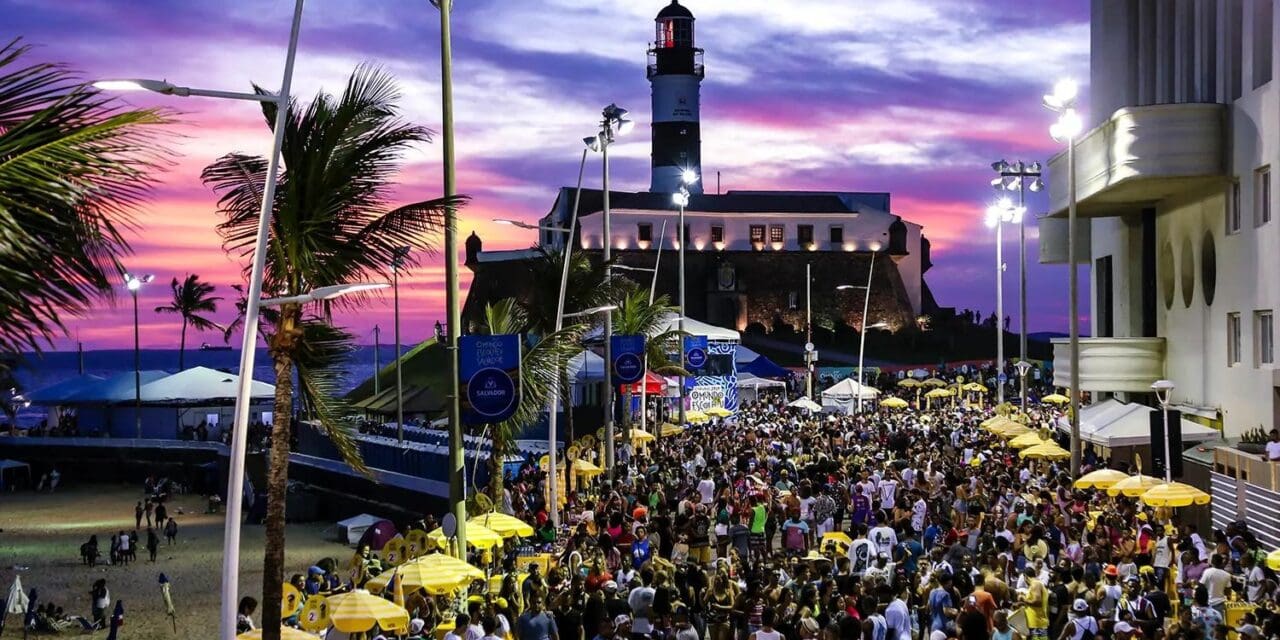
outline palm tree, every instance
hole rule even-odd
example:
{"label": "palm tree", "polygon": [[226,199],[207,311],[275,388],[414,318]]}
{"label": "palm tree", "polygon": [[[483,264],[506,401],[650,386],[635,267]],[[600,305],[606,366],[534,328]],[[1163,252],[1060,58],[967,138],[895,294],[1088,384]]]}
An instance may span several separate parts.
{"label": "palm tree", "polygon": [[[576,324],[537,339],[533,346],[522,353],[519,381],[520,395],[515,414],[507,420],[490,426],[489,430],[492,444],[489,462],[489,497],[493,504],[500,504],[503,490],[502,461],[514,451],[514,441],[524,428],[537,422],[547,407],[547,401],[558,374],[576,354],[582,351],[581,340],[586,325]],[[529,331],[529,314],[513,299],[509,298],[486,306],[484,331],[490,335],[523,334]]]}
{"label": "palm tree", "polygon": [[[283,296],[301,295],[316,287],[392,278],[389,269],[398,247],[406,246],[431,254],[447,208],[461,206],[466,197],[422,201],[391,209],[389,192],[404,153],[429,139],[430,131],[402,120],[398,104],[401,94],[391,75],[363,64],[352,73],[341,95],[319,94],[307,105],[290,102],[282,154],[284,169],[279,177],[264,277],[264,290]],[[278,639],[284,565],[285,503],[295,370],[301,399],[318,419],[312,425],[327,436],[350,466],[367,474],[354,436],[341,419],[351,410],[337,395],[335,367],[349,349],[351,337],[327,324],[329,305],[307,307],[295,303],[280,305],[264,335],[275,371],[275,422],[271,435],[265,528],[263,603],[265,637]],[[226,250],[248,260],[254,246],[267,159],[233,152],[205,168],[202,179],[220,195],[219,208],[226,220],[218,226]],[[368,297],[355,295],[332,302],[339,307],[355,308]],[[268,127],[275,120],[275,104],[262,104]]]}
{"label": "palm tree", "polygon": [[[622,294],[617,303],[618,309],[613,312],[613,331],[615,335],[647,335],[645,354],[647,369],[661,375],[676,376],[687,376],[691,375],[679,365],[678,360],[673,362],[669,354],[678,354],[683,347],[681,343],[683,334],[675,329],[661,330],[669,325],[671,317],[678,313],[678,308],[671,304],[667,295],[661,295],[651,301],[649,290],[635,286]],[[631,410],[631,385],[626,385],[623,391],[624,427],[629,427],[632,421]]]}
{"label": "palm tree", "polygon": [[155,307],[154,311],[158,313],[176,313],[182,317],[182,327],[180,336],[179,370],[185,370],[185,337],[188,325],[199,331],[222,330],[217,324],[198,314],[205,313],[216,313],[217,304],[223,298],[212,295],[216,286],[200,280],[197,274],[189,274],[181,283],[176,277],[171,280],[172,299],[169,304]]}
{"label": "palm tree", "polygon": [[113,279],[121,271],[117,258],[130,250],[124,232],[133,222],[129,211],[144,199],[155,182],[151,174],[164,163],[168,153],[161,144],[158,126],[168,121],[163,111],[126,109],[78,79],[67,67],[58,64],[25,62],[30,47],[13,40],[0,46],[0,316],[0,351],[40,350],[41,345],[66,332],[63,317],[88,312],[96,301],[112,299]]}

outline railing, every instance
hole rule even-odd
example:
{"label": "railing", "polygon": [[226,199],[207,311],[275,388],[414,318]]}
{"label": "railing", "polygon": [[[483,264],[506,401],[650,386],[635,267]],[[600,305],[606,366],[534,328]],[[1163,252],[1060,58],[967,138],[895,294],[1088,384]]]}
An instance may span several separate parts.
{"label": "railing", "polygon": [[1219,447],[1214,450],[1214,471],[1270,491],[1280,491],[1280,463],[1267,461],[1264,454],[1253,453],[1230,447]]}

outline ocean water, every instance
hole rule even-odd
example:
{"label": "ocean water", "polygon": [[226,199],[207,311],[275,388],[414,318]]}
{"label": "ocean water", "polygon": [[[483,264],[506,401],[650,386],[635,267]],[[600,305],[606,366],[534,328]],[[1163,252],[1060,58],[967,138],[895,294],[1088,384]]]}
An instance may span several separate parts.
{"label": "ocean water", "polygon": [[[39,353],[24,353],[15,373],[22,390],[31,391],[77,376],[80,372],[80,356],[75,350]],[[85,374],[107,377],[134,371],[134,353],[132,349],[90,350],[83,353],[83,370]],[[240,350],[220,351],[203,351],[196,348],[187,350],[184,366],[188,368],[198,366],[239,374]],[[342,388],[345,393],[374,374],[374,346],[359,346],[353,350],[345,368]],[[140,353],[141,369],[178,373],[178,349],[143,349]],[[274,384],[275,376],[267,349],[259,347],[256,352],[253,379]],[[395,357],[395,345],[381,345],[378,351],[379,364],[384,367],[393,362]],[[412,346],[404,346],[403,351],[407,352]]]}

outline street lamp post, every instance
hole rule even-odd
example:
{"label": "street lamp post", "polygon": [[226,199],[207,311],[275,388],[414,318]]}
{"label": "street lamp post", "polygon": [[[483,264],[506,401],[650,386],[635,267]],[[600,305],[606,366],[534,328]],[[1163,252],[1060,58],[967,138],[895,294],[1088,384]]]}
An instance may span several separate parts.
{"label": "street lamp post", "polygon": [[984,221],[988,227],[996,229],[996,330],[997,352],[996,358],[997,366],[997,403],[1001,405],[1004,401],[1004,332],[1002,324],[1004,316],[1003,307],[1003,224],[1010,223],[1021,226],[1025,211],[1023,207],[1013,205],[1007,198],[1003,198],[997,203],[987,208]]}
{"label": "street lamp post", "polygon": [[273,145],[263,186],[260,214],[250,275],[243,333],[232,442],[230,453],[226,520],[224,524],[224,539],[219,631],[221,640],[234,640],[237,616],[240,538],[243,484],[250,398],[265,264],[282,145],[288,117],[288,108],[302,14],[305,0],[295,0],[295,4],[280,91],[275,95],[198,90],[154,81],[106,81],[94,84],[100,88],[132,90],[140,89],[181,96],[190,95],[274,103],[277,109],[273,130],[274,134]]}
{"label": "street lamp post", "polygon": [[[633,122],[625,118],[628,111],[611,103],[603,109],[599,133],[595,136],[584,139],[590,149],[601,151],[602,160],[602,242],[606,281],[612,281],[611,250],[611,229],[608,149],[616,135],[625,134],[632,128]],[[616,476],[613,405],[612,354],[611,342],[612,334],[612,310],[606,312],[604,326],[604,357],[605,363],[603,404],[604,408],[605,436],[607,440],[605,461],[609,480],[612,484]]]}
{"label": "street lamp post", "polygon": [[858,365],[858,380],[859,384],[857,410],[861,414],[862,408],[862,392],[864,384],[864,356],[867,331],[872,328],[882,328],[888,326],[884,323],[876,323],[868,326],[869,301],[874,270],[875,254],[873,250],[869,255],[870,257],[867,282],[865,286],[851,285],[839,285],[836,290],[848,290],[860,288],[864,289],[864,303],[860,335]]}
{"label": "street lamp post", "polygon": [[[1027,319],[1027,274],[1025,216],[1019,226],[1019,360],[1017,368],[1020,382],[1019,391],[1021,409],[1025,412],[1027,404],[1027,382],[1026,377],[1030,369],[1027,359],[1028,324]],[[1025,200],[1027,188],[1036,193],[1043,188],[1042,169],[1039,162],[1025,163],[1021,161],[1011,163],[1001,160],[992,165],[998,176],[991,181],[992,186],[999,190],[1017,190],[1019,194],[1018,207],[1025,209]]]}
{"label": "street lamp post", "polygon": [[399,273],[405,264],[411,249],[408,245],[394,248],[392,260],[393,290],[393,328],[396,358],[395,366],[397,433],[398,442],[403,443],[404,424],[403,405],[402,364],[402,353],[400,327],[400,316],[398,287]]}
{"label": "street lamp post", "polygon": [[[680,313],[677,327],[680,337],[679,351],[680,355],[679,363],[682,370],[686,369],[685,346],[684,348],[685,319],[687,315],[685,295],[686,286],[685,257],[688,236],[685,231],[685,211],[690,201],[689,187],[696,183],[700,177],[693,169],[684,169],[681,175],[682,183],[678,192],[673,195],[673,201],[679,207],[677,236],[679,240],[678,247],[678,301]],[[684,426],[686,419],[687,384],[683,373],[680,378],[678,415],[680,424]],[[642,415],[645,410],[642,404]]]}
{"label": "street lamp post", "polygon": [[1078,285],[1076,224],[1077,214],[1076,174],[1074,153],[1075,139],[1082,128],[1082,120],[1074,109],[1079,87],[1073,80],[1061,80],[1055,84],[1052,94],[1045,95],[1043,101],[1046,107],[1059,114],[1059,118],[1050,128],[1050,135],[1056,140],[1067,142],[1068,185],[1068,232],[1069,302],[1070,393],[1071,454],[1071,477],[1079,476],[1082,450],[1080,437],[1079,340]]}
{"label": "street lamp post", "polygon": [[138,439],[142,438],[142,421],[140,391],[140,339],[138,301],[138,291],[143,285],[154,281],[154,275],[149,274],[139,276],[135,276],[125,273],[124,278],[126,287],[132,297],[134,334],[135,388],[135,432]]}
{"label": "street lamp post", "polygon": [[[454,515],[456,523],[457,556],[465,560],[467,549],[466,523],[464,438],[461,421],[458,340],[461,329],[461,306],[459,298],[459,274],[456,206],[448,205],[445,211],[445,224],[443,249],[445,261],[447,319],[446,323],[446,346],[450,378],[447,397],[447,410],[449,429],[449,460],[448,465],[450,513]],[[441,128],[442,164],[442,184],[444,197],[451,198],[456,194],[456,181],[451,40],[451,11],[454,0],[428,0],[439,10],[440,22],[442,123]]]}
{"label": "street lamp post", "polygon": [[1176,386],[1171,380],[1158,380],[1150,385],[1161,405],[1163,417],[1163,436],[1164,474],[1166,483],[1172,482],[1172,463],[1169,438],[1169,405],[1172,392]]}

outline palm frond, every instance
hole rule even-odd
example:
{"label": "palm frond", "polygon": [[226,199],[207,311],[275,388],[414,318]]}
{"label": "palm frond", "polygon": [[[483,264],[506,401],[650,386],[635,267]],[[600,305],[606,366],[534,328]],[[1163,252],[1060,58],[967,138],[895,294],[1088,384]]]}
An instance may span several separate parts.
{"label": "palm frond", "polygon": [[169,122],[167,111],[126,109],[76,78],[64,65],[23,62],[31,47],[14,40],[0,47],[0,247],[0,318],[0,351],[36,350],[64,330],[63,317],[87,312],[97,301],[113,299],[113,279],[120,271],[118,257],[130,251],[124,234],[132,225],[132,210],[146,200],[155,181],[154,173],[168,164],[169,154],[158,127]]}
{"label": "palm frond", "polygon": [[350,359],[353,338],[350,334],[315,317],[306,317],[299,325],[301,332],[300,347],[294,362],[299,382],[299,391],[304,403],[312,409],[317,420],[312,424],[332,442],[344,461],[358,472],[368,475],[369,471],[363,460],[351,423],[344,419],[351,415],[352,409],[343,398],[342,379]]}

